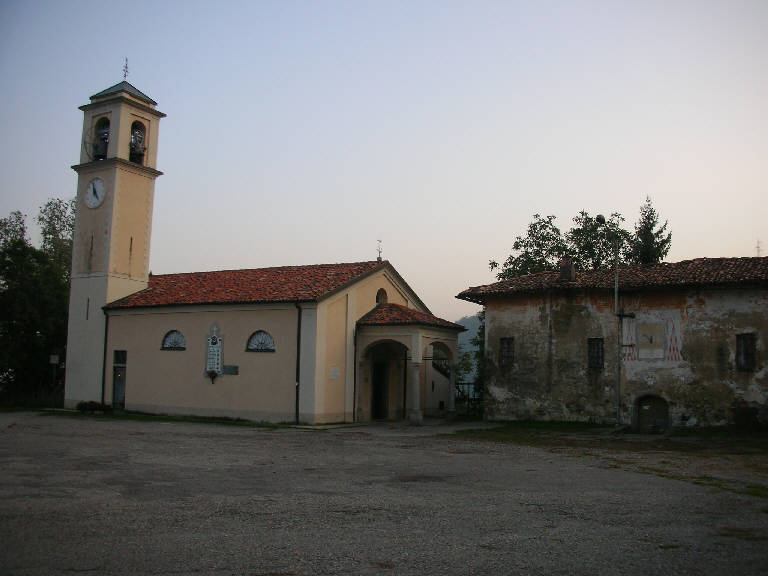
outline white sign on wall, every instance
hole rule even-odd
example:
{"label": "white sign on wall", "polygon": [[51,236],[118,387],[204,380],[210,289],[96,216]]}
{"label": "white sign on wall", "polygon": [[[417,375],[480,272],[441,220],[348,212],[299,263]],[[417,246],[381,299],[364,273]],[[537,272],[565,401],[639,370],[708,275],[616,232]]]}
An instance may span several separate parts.
{"label": "white sign on wall", "polygon": [[207,353],[206,372],[214,372],[221,375],[222,369],[222,347],[223,339],[215,334],[207,338]]}

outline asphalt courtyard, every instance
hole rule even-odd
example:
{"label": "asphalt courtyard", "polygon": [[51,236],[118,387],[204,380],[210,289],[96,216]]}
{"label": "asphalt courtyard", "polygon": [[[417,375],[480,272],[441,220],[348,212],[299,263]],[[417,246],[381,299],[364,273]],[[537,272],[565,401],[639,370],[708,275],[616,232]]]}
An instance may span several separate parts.
{"label": "asphalt courtyard", "polygon": [[768,574],[768,499],[613,466],[588,454],[560,453],[532,447],[436,435],[453,431],[455,426],[410,427],[392,424],[327,430],[269,429],[210,424],[61,417],[26,413],[0,413],[0,574],[206,574],[217,575],[414,574]]}

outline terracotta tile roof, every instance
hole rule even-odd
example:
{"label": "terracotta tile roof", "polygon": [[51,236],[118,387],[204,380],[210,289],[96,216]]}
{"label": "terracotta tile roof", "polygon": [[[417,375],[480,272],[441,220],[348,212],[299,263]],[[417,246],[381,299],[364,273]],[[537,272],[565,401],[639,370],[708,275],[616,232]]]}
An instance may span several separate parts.
{"label": "terracotta tile roof", "polygon": [[370,261],[354,263],[330,264],[187,273],[150,276],[148,288],[106,305],[108,309],[208,304],[307,302],[316,301],[380,269],[391,266],[388,261]]}
{"label": "terracotta tile roof", "polygon": [[[646,266],[640,265],[624,266],[619,268],[619,284],[621,290],[649,288],[687,288],[713,286],[758,285],[768,287],[768,257],[745,257],[741,258],[701,258],[673,263],[664,263]],[[559,272],[550,271],[527,275],[487,285],[471,287],[457,295],[457,298],[481,304],[489,297],[544,292],[551,289],[564,290],[575,290],[589,288],[613,289],[614,284],[614,269],[577,271],[575,281],[560,280]]]}
{"label": "terracotta tile roof", "polygon": [[437,317],[430,314],[406,307],[402,305],[391,303],[378,305],[372,310],[359,319],[357,324],[363,326],[382,326],[405,325],[415,325],[446,328],[461,331],[467,330],[462,326]]}

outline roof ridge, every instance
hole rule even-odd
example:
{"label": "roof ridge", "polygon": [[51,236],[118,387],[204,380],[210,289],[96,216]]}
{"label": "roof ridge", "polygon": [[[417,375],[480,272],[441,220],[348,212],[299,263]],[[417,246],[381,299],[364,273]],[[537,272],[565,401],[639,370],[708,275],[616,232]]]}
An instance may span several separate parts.
{"label": "roof ridge", "polygon": [[178,276],[200,274],[211,274],[233,272],[240,272],[260,270],[276,270],[285,269],[308,268],[343,266],[366,264],[384,264],[390,262],[386,260],[381,261],[372,260],[368,261],[348,262],[312,264],[289,265],[261,267],[255,268],[231,268],[212,270],[202,270],[186,272],[178,272],[155,274],[152,275],[153,278],[157,277]]}

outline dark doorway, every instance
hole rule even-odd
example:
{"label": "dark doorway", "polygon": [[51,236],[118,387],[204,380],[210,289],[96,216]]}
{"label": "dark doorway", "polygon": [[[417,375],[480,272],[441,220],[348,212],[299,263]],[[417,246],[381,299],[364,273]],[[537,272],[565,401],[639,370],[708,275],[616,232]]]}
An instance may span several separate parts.
{"label": "dark doorway", "polygon": [[639,398],[637,402],[637,428],[639,432],[652,433],[659,433],[663,432],[668,428],[669,422],[669,412],[668,403],[662,398],[658,396],[650,395]]}
{"label": "dark doorway", "polygon": [[386,419],[388,416],[388,363],[374,362],[372,370],[372,404],[371,415],[372,419]]}
{"label": "dark doorway", "polygon": [[123,410],[125,406],[127,351],[114,350],[113,373],[113,408],[119,410]]}

